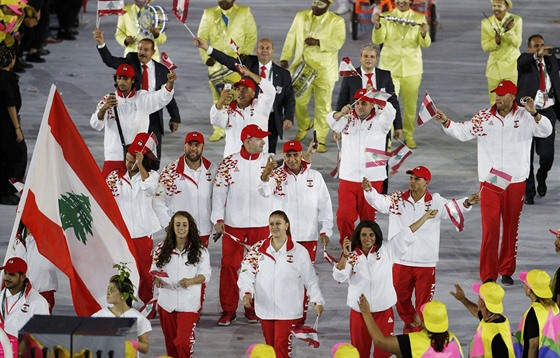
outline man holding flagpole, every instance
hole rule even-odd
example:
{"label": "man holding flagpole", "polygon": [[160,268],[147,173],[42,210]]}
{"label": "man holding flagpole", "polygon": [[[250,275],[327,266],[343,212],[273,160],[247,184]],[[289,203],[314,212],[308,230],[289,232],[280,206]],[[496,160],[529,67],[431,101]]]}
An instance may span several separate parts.
{"label": "man holding flagpole", "polygon": [[[471,206],[480,202],[478,193],[456,200],[449,200],[442,197],[437,193],[432,193],[427,189],[431,180],[431,172],[424,166],[419,166],[405,172],[410,175],[409,182],[409,190],[404,192],[396,191],[388,195],[383,195],[373,189],[369,179],[363,178],[362,185],[366,202],[379,212],[389,214],[389,223],[388,238],[394,237],[402,230],[418,220],[426,211],[437,210],[437,214],[432,220],[428,220],[420,229],[413,233],[415,239],[412,245],[403,256],[398,259],[393,266],[393,281],[397,297],[396,309],[404,324],[403,334],[415,331],[420,331],[422,323],[418,313],[423,305],[432,299],[435,291],[435,281],[436,265],[439,258],[440,227],[442,219],[449,219],[456,227],[459,232],[463,229],[464,219],[464,214],[471,210]],[[411,304],[413,290],[415,295],[415,305]]]}
{"label": "man holding flagpole", "polygon": [[[395,118],[396,111],[391,103],[375,98],[376,93],[365,89],[359,89],[354,95],[355,105],[345,105],[340,111],[329,113],[326,118],[328,124],[332,130],[342,134],[342,147],[340,161],[338,197],[337,224],[340,236],[341,247],[344,239],[351,236],[356,219],[365,220],[375,220],[375,211],[365,200],[361,184],[362,178],[366,177],[371,181],[373,186],[378,192],[382,192],[383,182],[387,177],[386,164],[390,155],[385,152],[386,137],[390,130]],[[388,154],[381,158],[377,158],[377,155]],[[376,156],[373,160],[370,152]]]}
{"label": "man holding flagpole", "polygon": [[[531,145],[533,137],[545,138],[551,134],[552,126],[548,118],[537,112],[532,97],[524,97],[519,100],[525,103],[524,107],[519,107],[515,101],[517,86],[509,80],[502,80],[492,92],[496,94],[496,103],[491,107],[480,111],[471,119],[462,123],[452,122],[439,108],[434,118],[443,125],[444,132],[462,142],[477,138],[478,156],[478,176],[481,183],[480,198],[482,225],[482,240],[480,254],[480,277],[483,282],[496,281],[500,273],[502,285],[513,285],[512,276],[516,268],[516,253],[518,229],[525,191],[525,181],[528,176]],[[503,232],[500,245],[500,221]],[[487,180],[490,174],[495,180]],[[506,183],[501,185],[492,185],[499,182]]]}

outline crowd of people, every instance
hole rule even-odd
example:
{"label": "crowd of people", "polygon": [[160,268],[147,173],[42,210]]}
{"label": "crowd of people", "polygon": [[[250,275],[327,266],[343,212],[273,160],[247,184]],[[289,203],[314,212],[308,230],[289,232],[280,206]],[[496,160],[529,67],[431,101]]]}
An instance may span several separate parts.
{"label": "crowd of people", "polygon": [[[114,38],[125,50],[121,57],[111,53],[99,28],[92,33],[103,64],[114,69],[114,90],[103,97],[90,117],[91,128],[103,132],[104,163],[101,171],[126,223],[136,252],[140,280],[137,288],[123,273],[108,278],[107,307],[94,316],[138,318],[136,351],[149,353],[150,322],[133,308],[133,300],[147,304],[156,298],[167,354],[172,357],[194,357],[196,325],[203,311],[206,287],[212,275],[208,248],[211,236],[222,241],[219,280],[220,317],[216,324],[225,328],[237,320],[237,308],[242,301],[246,321],[260,324],[265,342],[279,358],[292,356],[292,330],[305,324],[309,306],[318,318],[326,304],[314,266],[320,243],[325,252],[334,233],[335,214],[342,256],[334,259],[332,277],[340,283],[348,283],[349,331],[350,345],[336,348],[363,357],[464,356],[459,340],[449,329],[446,305],[434,299],[442,218],[460,229],[473,205],[481,204],[480,282],[472,286],[479,303],[470,302],[459,284],[450,294],[480,321],[469,350],[470,356],[533,357],[547,349],[560,351],[554,335],[560,332],[558,273],[553,278],[539,268],[518,275],[530,303],[515,334],[503,312],[504,286],[514,285],[518,231],[523,205],[533,205],[535,195],[547,196],[546,180],[554,159],[554,127],[560,113],[560,62],[539,33],[527,39],[527,52],[521,55],[522,19],[510,13],[512,0],[491,0],[493,14],[481,23],[481,48],[490,53],[486,70],[490,107],[477,112],[469,121],[455,122],[439,108],[432,117],[441,124],[444,133],[461,141],[476,139],[479,192],[451,200],[428,190],[433,173],[422,164],[405,172],[410,176],[407,190],[388,192],[388,164],[378,156],[394,149],[393,138],[402,139],[411,150],[422,146],[414,139],[418,94],[423,74],[422,49],[431,46],[429,27],[424,16],[410,9],[411,0],[395,0],[395,8],[385,13],[373,12],[371,42],[361,49],[360,66],[352,76],[343,78],[334,111],[331,102],[339,76],[339,51],[346,41],[345,21],[330,10],[333,0],[313,0],[310,9],[297,12],[285,39],[278,64],[274,64],[274,45],[270,39],[258,38],[256,23],[249,7],[236,4],[236,0],[218,0],[218,6],[204,10],[194,42],[208,71],[213,103],[208,110],[208,124],[215,126],[208,142],[224,141],[223,160],[215,164],[202,155],[207,144],[203,133],[189,130],[184,139],[184,155],[170,163],[160,163],[165,129],[163,107],[168,108],[170,133],[178,131],[181,118],[175,96],[176,71],[159,62],[168,36],[155,26],[141,31],[136,19],[151,0],[135,0],[119,18]],[[54,306],[56,286],[48,262],[43,262],[29,232],[18,240],[20,251],[5,264],[1,319],[12,341],[31,314],[49,314]],[[9,180],[24,180],[27,152],[18,114],[22,102],[14,71],[23,41],[13,32],[0,39],[0,105],[2,172],[0,184],[0,204],[15,205],[20,199]],[[330,129],[341,143],[338,163],[338,200],[336,214],[323,175],[313,168],[313,156],[329,152],[326,143]],[[44,18],[26,0],[0,0],[2,26],[18,22],[31,29]],[[72,40],[71,20],[61,18],[58,38]],[[33,40],[26,59],[39,59],[43,46]],[[377,213],[390,215],[386,235],[376,221]],[[34,274],[51,275],[47,286],[36,288]],[[393,306],[404,323],[402,334],[396,334]],[[154,233],[166,230],[165,240],[154,246]],[[286,131],[297,125],[296,138],[287,141]],[[306,152],[302,144],[311,131],[314,136]],[[560,232],[551,230],[556,237],[556,252],[560,251]],[[271,156],[282,148],[283,159],[280,163]],[[534,151],[539,157],[539,170],[533,170]],[[71,5],[66,16],[76,18]],[[35,36],[46,37],[44,26]],[[308,110],[313,96],[314,111]]]}

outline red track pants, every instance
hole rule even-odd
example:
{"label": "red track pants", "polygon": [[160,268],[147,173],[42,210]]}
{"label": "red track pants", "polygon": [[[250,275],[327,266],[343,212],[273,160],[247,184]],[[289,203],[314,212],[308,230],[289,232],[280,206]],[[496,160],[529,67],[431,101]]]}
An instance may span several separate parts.
{"label": "red track pants", "polygon": [[[419,310],[421,306],[433,299],[435,288],[435,267],[415,267],[398,264],[394,264],[393,269],[393,281],[397,296],[397,302],[396,306],[398,314],[405,324],[411,324],[414,320],[414,314]],[[412,304],[412,294],[414,290],[415,296],[415,305]]]}
{"label": "red track pants", "polygon": [[[482,240],[480,252],[480,277],[483,282],[489,279],[497,280],[498,274],[512,276],[516,268],[516,255],[518,230],[525,191],[525,182],[512,183],[503,191],[499,192],[495,189],[486,187],[481,183],[480,205],[482,226]],[[500,245],[500,221],[502,233]]]}
{"label": "red track pants", "polygon": [[[375,210],[365,199],[362,187],[360,182],[353,182],[340,179],[339,183],[338,194],[338,209],[336,214],[337,218],[337,224],[340,236],[340,240],[339,241],[342,248],[343,239],[347,237],[350,238],[354,229],[355,223],[359,216],[361,221],[366,220],[375,220],[376,214]],[[372,181],[371,183],[374,190],[381,192],[383,185],[383,181]]]}
{"label": "red track pants", "polygon": [[138,269],[140,278],[138,293],[139,298],[143,301],[144,304],[148,303],[153,297],[153,278],[150,272],[152,261],[151,253],[153,249],[153,241],[152,236],[143,236],[145,237],[135,238],[132,240],[137,256]]}
{"label": "red track pants", "polygon": [[260,321],[266,344],[273,346],[277,357],[282,358],[287,358],[291,357],[292,345],[292,340],[291,329],[300,319],[296,319],[294,320],[262,320]]}
{"label": "red track pants", "polygon": [[195,334],[194,329],[199,318],[199,314],[195,312],[169,312],[158,306],[158,312],[162,329],[164,336],[167,355],[176,358],[191,358],[194,354]]}
{"label": "red track pants", "polygon": [[[371,349],[373,341],[369,334],[362,315],[361,313],[350,309],[350,330],[351,344],[356,347],[360,354],[360,358],[367,358],[371,357]],[[379,312],[372,312],[373,318],[385,336],[392,335],[394,326],[394,316],[392,308],[387,309],[387,310]],[[373,358],[388,358],[393,354],[381,350],[379,347],[374,346]]]}
{"label": "red track pants", "polygon": [[[244,246],[234,241],[229,235],[224,234],[222,238],[222,254],[220,276],[220,285],[219,292],[222,311],[226,312],[231,311],[236,312],[239,300],[239,289],[237,284],[238,274],[244,254]],[[268,226],[256,228],[234,228],[226,225],[225,231],[243,241],[247,244],[252,246],[259,241],[268,237],[270,233]]]}

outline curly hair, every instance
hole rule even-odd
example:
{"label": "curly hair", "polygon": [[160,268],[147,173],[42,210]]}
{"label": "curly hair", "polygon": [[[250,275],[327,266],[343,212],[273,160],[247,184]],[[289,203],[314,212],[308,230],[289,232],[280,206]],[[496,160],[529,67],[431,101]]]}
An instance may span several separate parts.
{"label": "curly hair", "polygon": [[118,289],[119,293],[128,293],[127,299],[126,300],[126,304],[130,307],[132,307],[134,291],[134,286],[131,281],[128,277],[122,277],[122,281],[121,279],[121,275],[114,275],[110,278],[109,282],[114,284],[117,289]]}
{"label": "curly hair", "polygon": [[15,53],[13,49],[12,48],[4,47],[0,47],[0,68],[4,68],[9,67],[15,57]]}
{"label": "curly hair", "polygon": [[274,216],[278,216],[282,218],[287,224],[288,222],[287,234],[290,238],[291,236],[291,232],[290,227],[291,225],[289,219],[284,211],[278,210],[276,210],[269,215],[269,219],[270,218]]}
{"label": "curly hair", "polygon": [[185,211],[177,211],[172,217],[169,224],[166,238],[165,239],[161,248],[161,252],[157,258],[156,267],[161,268],[170,261],[172,251],[176,248],[177,242],[174,227],[176,217],[185,217],[188,221],[187,248],[188,252],[188,264],[193,265],[197,264],[200,261],[201,253],[203,247],[195,219],[193,218],[191,214]]}
{"label": "curly hair", "polygon": [[381,248],[383,240],[383,235],[381,230],[379,226],[376,222],[370,220],[366,220],[360,222],[356,227],[352,234],[351,239],[351,249],[352,251],[357,248],[361,248],[361,242],[360,238],[361,232],[363,228],[370,228],[373,232],[376,239],[375,244],[377,247],[377,251]]}
{"label": "curly hair", "polygon": [[435,351],[438,352],[443,352],[444,349],[448,344],[450,340],[450,336],[448,332],[448,331],[437,333],[429,332],[428,330],[428,336],[430,339],[432,343],[431,344]]}

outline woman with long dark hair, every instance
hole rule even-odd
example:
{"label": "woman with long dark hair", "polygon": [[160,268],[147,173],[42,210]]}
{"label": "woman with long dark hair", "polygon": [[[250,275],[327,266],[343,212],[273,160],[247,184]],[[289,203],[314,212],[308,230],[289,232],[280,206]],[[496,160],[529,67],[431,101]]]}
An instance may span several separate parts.
{"label": "woman with long dark hair", "polygon": [[463,355],[460,343],[456,336],[448,329],[448,316],[446,307],[441,301],[433,300],[423,305],[420,310],[422,317],[422,331],[394,336],[384,334],[381,330],[372,316],[370,307],[367,299],[363,293],[359,299],[358,303],[368,331],[376,346],[387,352],[405,358],[438,357],[445,357],[462,358]]}
{"label": "woman with long dark hair", "polygon": [[269,217],[270,237],[260,241],[253,245],[243,260],[239,276],[238,283],[241,298],[245,307],[250,307],[253,299],[256,314],[259,318],[266,344],[273,346],[277,357],[291,357],[291,330],[303,316],[303,300],[305,288],[314,306],[314,310],[318,317],[322,314],[324,301],[318,285],[318,279],[307,250],[291,236],[289,219],[283,211],[274,211]]}
{"label": "woman with long dark hair", "polygon": [[151,273],[155,276],[154,281],[159,290],[158,307],[158,312],[165,340],[167,355],[177,358],[192,357],[194,353],[194,346],[195,338],[194,327],[199,318],[203,300],[203,291],[202,284],[209,281],[211,274],[210,260],[208,251],[202,244],[195,220],[188,212],[178,211],[171,218],[165,240],[154,248]]}
{"label": "woman with long dark hair", "polygon": [[[372,304],[372,314],[385,335],[392,335],[394,326],[394,315],[392,307],[396,304],[397,300],[392,277],[392,269],[394,262],[402,256],[414,241],[415,237],[412,233],[417,230],[429,219],[434,217],[439,210],[430,210],[425,212],[421,218],[401,231],[396,236],[385,242],[379,225],[375,222],[368,220],[360,222],[354,230],[351,239],[345,238],[343,242],[343,254],[338,263],[333,268],[333,276],[335,280],[341,283],[345,282],[349,283],[347,299],[347,304],[350,308],[350,335],[352,345],[358,349],[361,357],[371,357],[372,340],[368,332],[358,306],[358,300],[361,294],[365,294],[367,298]],[[383,358],[388,357],[392,354],[384,351],[380,347],[374,346],[374,358]]]}

